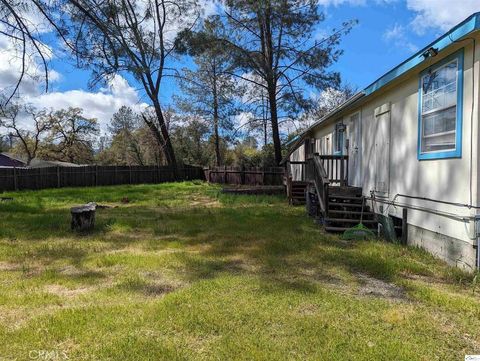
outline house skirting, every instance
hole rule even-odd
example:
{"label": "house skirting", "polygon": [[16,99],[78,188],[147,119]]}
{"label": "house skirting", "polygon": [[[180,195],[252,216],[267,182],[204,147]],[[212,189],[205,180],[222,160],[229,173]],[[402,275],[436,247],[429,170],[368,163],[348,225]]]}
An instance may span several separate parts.
{"label": "house skirting", "polygon": [[409,224],[408,225],[408,245],[421,247],[440,259],[444,260],[448,263],[471,272],[471,271],[475,270],[476,258],[476,250],[471,243],[422,228]]}

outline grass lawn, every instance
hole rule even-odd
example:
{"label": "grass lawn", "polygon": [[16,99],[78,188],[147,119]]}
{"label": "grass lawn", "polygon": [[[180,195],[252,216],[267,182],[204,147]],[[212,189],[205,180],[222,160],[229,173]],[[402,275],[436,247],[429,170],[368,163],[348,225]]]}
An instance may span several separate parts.
{"label": "grass lawn", "polygon": [[[126,360],[256,359],[341,360],[463,360],[465,354],[480,354],[480,295],[474,289],[473,277],[447,265],[420,250],[377,241],[347,242],[326,234],[306,216],[303,207],[291,207],[281,197],[222,195],[217,187],[201,183],[186,182],[155,185],[62,189],[2,194],[13,197],[14,201],[0,202],[0,360]],[[69,207],[90,201],[114,207],[97,210],[96,230],[88,235],[72,234],[69,228]],[[128,204],[119,201],[128,196]]]}

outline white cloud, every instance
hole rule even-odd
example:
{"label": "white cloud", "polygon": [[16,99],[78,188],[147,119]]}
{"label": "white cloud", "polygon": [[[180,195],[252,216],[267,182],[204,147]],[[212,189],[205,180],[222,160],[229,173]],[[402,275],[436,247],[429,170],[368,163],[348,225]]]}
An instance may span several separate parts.
{"label": "white cloud", "polygon": [[404,49],[412,53],[418,50],[418,47],[409,40],[407,36],[405,27],[398,24],[394,24],[394,26],[386,31],[383,35],[383,39],[388,43],[393,43],[396,47]]}
{"label": "white cloud", "polygon": [[[22,59],[23,55],[23,50],[21,44],[5,37],[0,37],[0,92],[8,96],[13,91],[22,72],[24,66],[24,76],[19,90],[19,94],[26,95],[38,94],[41,86],[45,86],[45,72],[44,65],[39,55],[31,46],[27,47],[24,60]],[[40,43],[39,45],[47,62],[53,57],[53,53],[50,47]],[[48,73],[49,82],[57,82],[60,78],[60,73],[50,69]]]}
{"label": "white cloud", "polygon": [[85,116],[98,119],[102,132],[107,131],[107,125],[113,114],[123,105],[131,107],[135,111],[139,112],[144,110],[148,105],[140,101],[137,91],[132,87],[128,83],[122,76],[115,76],[109,83],[107,88],[103,88],[96,92],[89,92],[82,90],[71,90],[63,92],[55,92],[47,93],[32,97],[26,97],[25,101],[40,109],[46,108],[47,109],[57,110],[70,107],[78,107],[83,109]]}
{"label": "white cloud", "polygon": [[480,11],[480,0],[463,0],[458,2],[450,0],[407,0],[407,8],[417,14],[411,24],[414,30],[419,34],[423,34],[429,29],[438,29],[444,31],[448,30],[466,18],[473,13]]}
{"label": "white cloud", "polygon": [[367,4],[366,0],[319,0],[319,4],[325,6],[325,7],[332,6],[338,6],[346,4],[347,5],[358,6],[362,6]]}
{"label": "white cloud", "polygon": [[203,12],[202,16],[205,17],[222,13],[224,9],[224,3],[213,0],[200,0],[198,3],[200,8]]}
{"label": "white cloud", "polygon": [[358,6],[364,6],[368,5],[373,2],[374,3],[380,5],[389,5],[398,1],[399,0],[369,0],[371,1],[365,0],[319,0],[319,4],[325,6],[325,7],[332,6],[336,7],[339,6],[343,5]]}

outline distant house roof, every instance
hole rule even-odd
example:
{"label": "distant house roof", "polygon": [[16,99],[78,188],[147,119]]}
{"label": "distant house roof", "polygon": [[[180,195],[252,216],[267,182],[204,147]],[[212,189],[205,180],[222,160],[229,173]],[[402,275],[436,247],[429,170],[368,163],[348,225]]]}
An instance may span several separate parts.
{"label": "distant house roof", "polygon": [[29,168],[36,168],[57,167],[82,167],[82,165],[80,165],[72,163],[59,161],[49,161],[38,159],[33,159],[30,164]]}
{"label": "distant house roof", "polygon": [[80,167],[84,166],[72,163],[59,161],[51,161],[43,160],[36,158],[30,161],[30,165],[27,165],[27,161],[17,156],[15,156],[9,153],[0,153],[0,167],[21,167],[36,168],[59,167]]}
{"label": "distant house roof", "polygon": [[0,153],[0,167],[24,167],[26,166],[26,162],[8,153]]}

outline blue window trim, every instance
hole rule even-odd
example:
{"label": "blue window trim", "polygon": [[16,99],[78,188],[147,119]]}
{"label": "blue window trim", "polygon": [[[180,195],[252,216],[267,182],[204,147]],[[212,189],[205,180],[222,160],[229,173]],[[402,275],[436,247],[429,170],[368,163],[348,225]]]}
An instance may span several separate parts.
{"label": "blue window trim", "polygon": [[[448,159],[449,158],[462,158],[462,140],[463,96],[463,81],[464,73],[463,75],[464,61],[464,50],[463,48],[456,52],[436,63],[431,65],[431,66],[420,73],[418,92],[418,139],[417,150],[418,160]],[[421,152],[422,130],[422,95],[423,91],[422,86],[422,77],[430,71],[438,68],[455,59],[457,59],[458,68],[457,69],[457,93],[456,116],[456,150],[423,153]]]}

